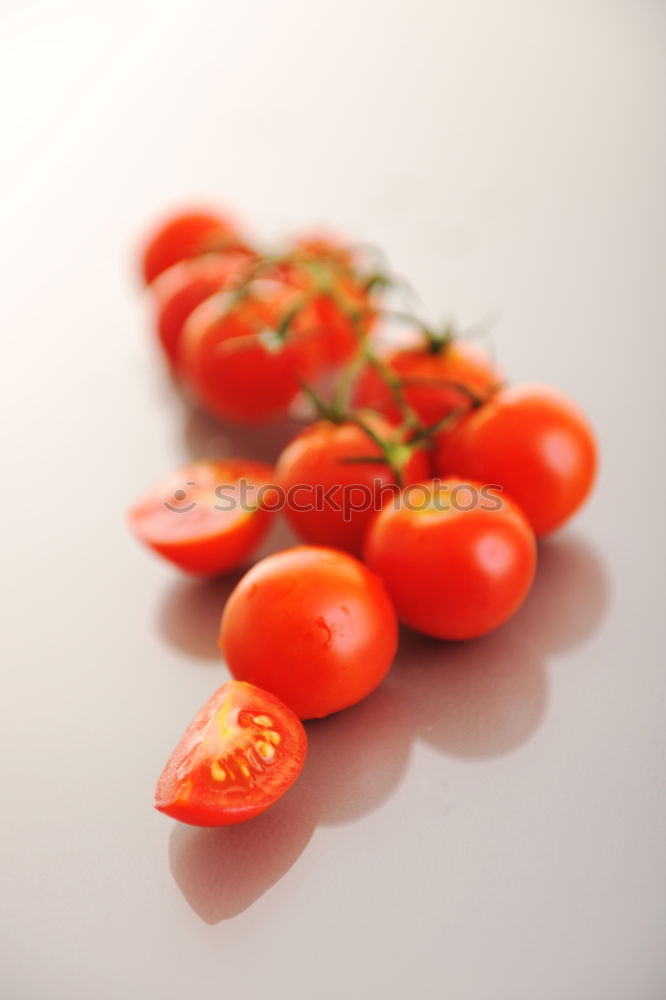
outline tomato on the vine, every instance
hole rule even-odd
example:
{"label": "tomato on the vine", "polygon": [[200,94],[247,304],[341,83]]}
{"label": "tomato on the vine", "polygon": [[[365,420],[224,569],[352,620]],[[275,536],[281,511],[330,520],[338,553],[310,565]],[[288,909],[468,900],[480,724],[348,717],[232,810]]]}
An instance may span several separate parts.
{"label": "tomato on the vine", "polygon": [[364,557],[368,565],[381,576],[394,603],[400,620],[418,631],[443,639],[469,639],[488,633],[505,622],[521,605],[533,581],[536,563],[536,546],[533,532],[517,505],[481,483],[451,479],[414,485],[404,491],[399,504],[387,504],[368,529],[364,549]]}
{"label": "tomato on the vine", "polygon": [[224,289],[242,275],[252,257],[251,251],[231,250],[224,253],[208,253],[198,257],[185,259],[170,267],[156,278],[152,286],[155,301],[156,327],[161,346],[170,365],[176,371],[178,367],[181,335],[186,320],[198,305],[214,294]]}
{"label": "tomato on the vine", "polygon": [[515,385],[500,391],[488,402],[440,437],[434,455],[436,471],[441,475],[453,474],[499,485],[520,505],[538,537],[546,536],[561,527],[583,503],[591,490],[596,475],[597,449],[593,431],[583,413],[569,398],[553,389],[536,385]]}
{"label": "tomato on the vine", "polygon": [[[271,502],[269,488],[274,478],[273,468],[261,462],[241,458],[215,461],[198,461],[176,471],[149,490],[130,510],[129,519],[132,530],[143,543],[180,568],[194,574],[206,576],[224,573],[242,564],[257,547],[267,532],[273,516],[268,507]],[[262,486],[269,495],[264,507],[260,493]]]}
{"label": "tomato on the vine", "polygon": [[[456,338],[431,340],[424,336],[415,345],[394,350],[379,359],[388,377],[394,380],[406,403],[426,426],[430,426],[455,411],[468,409],[475,399],[486,399],[498,386],[500,377],[490,358],[476,345]],[[369,363],[359,377],[355,390],[356,405],[380,412],[393,422],[400,422],[401,410],[386,378],[373,364]]]}
{"label": "tomato on the vine", "polygon": [[246,573],[228,599],[221,620],[220,646],[233,676],[270,690],[303,719],[326,716],[361,700],[378,686],[391,665],[397,646],[397,625],[395,612],[381,580],[357,559],[337,550],[312,546],[303,546],[279,552],[260,561]]}
{"label": "tomato on the vine", "polygon": [[275,803],[297,779],[303,767],[307,746],[306,733],[297,716],[273,695],[249,684],[233,680],[223,685],[206,703],[192,721],[166,765],[158,781],[154,801],[155,808],[180,821],[197,826],[225,826],[251,819]]}
{"label": "tomato on the vine", "polygon": [[182,336],[180,357],[182,374],[203,406],[214,416],[238,422],[255,423],[285,412],[300,391],[303,382],[312,380],[324,367],[321,347],[314,332],[298,330],[292,320],[292,311],[299,294],[275,281],[257,281],[250,284],[243,294],[229,292],[211,297],[196,308],[185,323]]}
{"label": "tomato on the vine", "polygon": [[364,536],[370,523],[389,496],[399,492],[398,486],[427,478],[430,472],[428,457],[424,449],[407,445],[404,434],[379,415],[362,413],[341,422],[321,420],[305,429],[290,442],[279,457],[276,467],[276,477],[288,497],[284,512],[293,527],[306,542],[334,546],[360,555]]}
{"label": "tomato on the vine", "polygon": [[206,210],[190,210],[170,217],[154,228],[147,240],[142,253],[141,268],[144,281],[148,285],[165,270],[181,260],[217,250],[230,248],[244,245],[235,224],[220,214]]}

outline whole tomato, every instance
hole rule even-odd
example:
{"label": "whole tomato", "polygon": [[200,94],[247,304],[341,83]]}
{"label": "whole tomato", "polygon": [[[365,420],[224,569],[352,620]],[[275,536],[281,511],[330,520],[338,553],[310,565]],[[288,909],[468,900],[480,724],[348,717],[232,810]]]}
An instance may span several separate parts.
{"label": "whole tomato", "polygon": [[354,398],[356,405],[377,411],[396,423],[403,416],[386,376],[394,381],[404,400],[424,425],[430,426],[457,410],[469,408],[474,397],[484,399],[499,385],[500,376],[490,359],[477,345],[454,338],[446,338],[440,341],[429,339],[422,334],[415,345],[398,349],[379,359],[384,375],[372,364],[368,364],[357,381]]}
{"label": "whole tomato", "polygon": [[208,210],[195,209],[182,212],[169,217],[154,228],[147,238],[141,256],[141,269],[144,282],[149,285],[159,274],[181,260],[219,249],[228,249],[234,246],[244,246],[235,223],[226,217]]}
{"label": "whole tomato", "polygon": [[258,423],[287,411],[303,384],[315,378],[326,364],[316,332],[297,328],[292,321],[293,310],[298,307],[299,293],[279,282],[271,280],[251,283],[242,295],[223,293],[208,299],[195,309],[186,322],[182,335],[180,359],[182,374],[205,409],[218,418],[244,423]]}
{"label": "whole tomato", "polygon": [[182,260],[165,271],[156,278],[152,285],[156,318],[156,328],[161,347],[170,366],[174,371],[178,370],[181,335],[186,320],[198,305],[217,292],[223,290],[243,274],[252,256],[250,251],[231,250],[225,253],[205,254],[199,257]]}
{"label": "whole tomato", "polygon": [[537,385],[517,385],[499,391],[492,399],[439,438],[434,455],[435,468],[439,475],[453,474],[499,485],[520,505],[538,538],[549,535],[563,525],[584,502],[594,483],[597,464],[597,446],[592,428],[579,408],[564,395],[552,389]]}
{"label": "whole tomato", "polygon": [[493,630],[505,622],[523,602],[533,581],[536,564],[536,546],[533,532],[518,506],[501,494],[488,490],[483,484],[458,479],[413,485],[404,490],[399,504],[387,504],[369,527],[364,546],[364,557],[367,563],[384,581],[401,621],[416,630],[438,638],[455,640],[475,638]]}
{"label": "whole tomato", "polygon": [[323,717],[358,702],[377,687],[390,667],[397,647],[397,624],[395,612],[381,580],[357,559],[337,550],[309,545],[281,551],[258,562],[241,580],[227,601],[222,617],[219,643],[233,677],[270,690],[302,719]]}
{"label": "whole tomato", "polygon": [[406,443],[404,434],[378,415],[360,413],[356,419],[339,422],[321,420],[307,428],[289,443],[278,459],[276,475],[287,496],[285,513],[293,528],[305,541],[337,547],[359,555],[367,528],[386,500],[399,492],[399,485],[411,483],[428,477],[430,472],[428,458],[423,448],[411,447]]}

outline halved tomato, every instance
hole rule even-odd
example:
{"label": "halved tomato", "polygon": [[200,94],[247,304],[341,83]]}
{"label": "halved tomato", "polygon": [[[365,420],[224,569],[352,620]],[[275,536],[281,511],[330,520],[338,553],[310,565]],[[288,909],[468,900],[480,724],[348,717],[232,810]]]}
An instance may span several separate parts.
{"label": "halved tomato", "polygon": [[266,500],[270,503],[268,491],[261,490],[273,483],[273,469],[265,463],[242,459],[228,459],[217,461],[198,461],[178,470],[158,483],[132,507],[129,513],[130,524],[136,536],[146,545],[185,571],[206,576],[224,573],[243,563],[264,537],[270,525],[272,513],[262,505],[262,494],[266,491]]}
{"label": "halved tomato", "polygon": [[166,765],[158,781],[154,802],[155,808],[180,821],[199,826],[225,826],[251,819],[275,803],[295,781],[303,767],[307,746],[306,733],[297,716],[273,695],[248,683],[233,680],[224,684],[207,702],[192,721]]}

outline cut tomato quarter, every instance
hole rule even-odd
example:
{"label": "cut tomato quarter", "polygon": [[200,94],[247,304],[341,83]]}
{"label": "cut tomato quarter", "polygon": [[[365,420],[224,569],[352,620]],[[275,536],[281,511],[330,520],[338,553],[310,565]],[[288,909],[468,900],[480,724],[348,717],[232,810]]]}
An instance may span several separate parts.
{"label": "cut tomato quarter", "polygon": [[307,746],[307,737],[303,726],[295,714],[273,695],[248,683],[232,680],[223,685],[199,711],[171,756],[158,781],[154,802],[155,808],[180,821],[199,826],[225,826],[251,819],[275,803],[295,781],[303,767]]}

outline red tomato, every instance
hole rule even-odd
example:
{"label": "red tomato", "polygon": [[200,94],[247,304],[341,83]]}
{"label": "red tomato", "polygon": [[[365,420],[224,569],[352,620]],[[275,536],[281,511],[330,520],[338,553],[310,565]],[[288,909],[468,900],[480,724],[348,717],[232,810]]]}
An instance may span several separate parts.
{"label": "red tomato", "polygon": [[[305,429],[283,450],[276,467],[276,477],[287,494],[286,515],[294,529],[308,542],[339,547],[359,556],[368,526],[387,498],[399,492],[395,473],[385,459],[381,448],[361,426],[353,422],[337,423],[322,420]],[[406,484],[427,478],[430,473],[428,457],[422,449],[409,449],[404,443],[404,436],[383,418],[372,414],[363,414],[359,417],[373,433],[394,449],[396,462],[400,468],[402,483]],[[377,462],[355,462],[355,458],[375,457]]]}
{"label": "red tomato", "polygon": [[260,505],[259,489],[273,482],[273,469],[264,463],[243,459],[230,459],[219,461],[201,461],[193,463],[173,473],[155,486],[133,506],[129,513],[130,524],[136,536],[145,544],[183,570],[200,575],[214,575],[223,573],[242,564],[263,539],[270,525],[272,514]]}
{"label": "red tomato", "polygon": [[204,407],[214,416],[238,422],[256,423],[286,411],[300,390],[303,382],[314,378],[323,365],[321,348],[314,335],[290,328],[282,340],[277,333],[281,323],[293,305],[295,292],[284,289],[278,282],[255,283],[247,296],[236,300],[224,294],[210,298],[195,309],[185,324],[181,342],[181,366],[183,375]]}
{"label": "red tomato", "polygon": [[534,535],[519,508],[506,498],[486,490],[478,482],[450,480],[420,484],[404,491],[399,505],[388,504],[369,527],[363,554],[369,566],[383,578],[401,621],[418,631],[443,639],[470,639],[489,632],[505,622],[521,605],[529,590],[535,573],[536,549]]}
{"label": "red tomato", "polygon": [[[484,398],[498,385],[500,376],[487,355],[475,345],[465,341],[452,339],[439,350],[432,350],[425,343],[391,352],[382,359],[390,371],[398,377],[404,398],[426,427],[433,424],[455,410],[470,407],[470,395],[457,388],[455,384],[464,386],[476,396]],[[359,376],[355,391],[355,405],[377,411],[396,422],[401,420],[400,410],[386,382],[371,364]]]}
{"label": "red tomato", "polygon": [[314,259],[331,259],[350,271],[357,263],[357,255],[353,248],[349,246],[343,238],[337,234],[323,231],[313,231],[297,235],[292,242],[296,251],[306,256],[310,256]]}
{"label": "red tomato", "polygon": [[304,546],[280,552],[260,561],[242,578],[226,604],[221,620],[220,646],[233,676],[270,689],[303,719],[326,716],[361,700],[377,687],[389,669],[397,647],[397,624],[394,610],[381,581],[354,557],[332,549]]}
{"label": "red tomato", "polygon": [[205,254],[199,257],[183,260],[164,271],[155,281],[152,287],[155,297],[157,333],[162,347],[171,368],[177,369],[182,330],[186,320],[198,305],[214,294],[224,289],[243,273],[251,257],[250,252],[234,250],[227,253]]}
{"label": "red tomato", "polygon": [[214,694],[195,717],[168,761],[158,781],[154,802],[157,809],[178,820],[197,826],[225,826],[251,819],[275,803],[293,783],[302,771],[308,741],[304,728],[295,714],[271,694],[249,684],[230,680]]}
{"label": "red tomato", "polygon": [[216,213],[195,210],[170,217],[154,229],[146,242],[142,256],[142,272],[145,283],[149,284],[160,274],[174,264],[184,259],[222,248],[228,248],[239,245],[241,241],[235,225],[226,218]]}
{"label": "red tomato", "polygon": [[584,415],[567,397],[547,387],[524,385],[505,388],[485,405],[471,414],[450,432],[441,436],[435,454],[435,467],[440,475],[453,474],[499,485],[520,505],[538,537],[550,534],[563,525],[584,502],[594,482],[597,463],[597,449],[594,434]]}
{"label": "red tomato", "polygon": [[288,256],[276,266],[276,274],[282,282],[304,291],[304,302],[294,326],[302,331],[314,332],[321,340],[326,360],[333,366],[338,366],[355,355],[361,342],[368,334],[376,319],[376,310],[371,297],[364,287],[360,276],[353,267],[353,258],[344,246],[314,238],[295,244],[296,256],[292,259]]}

